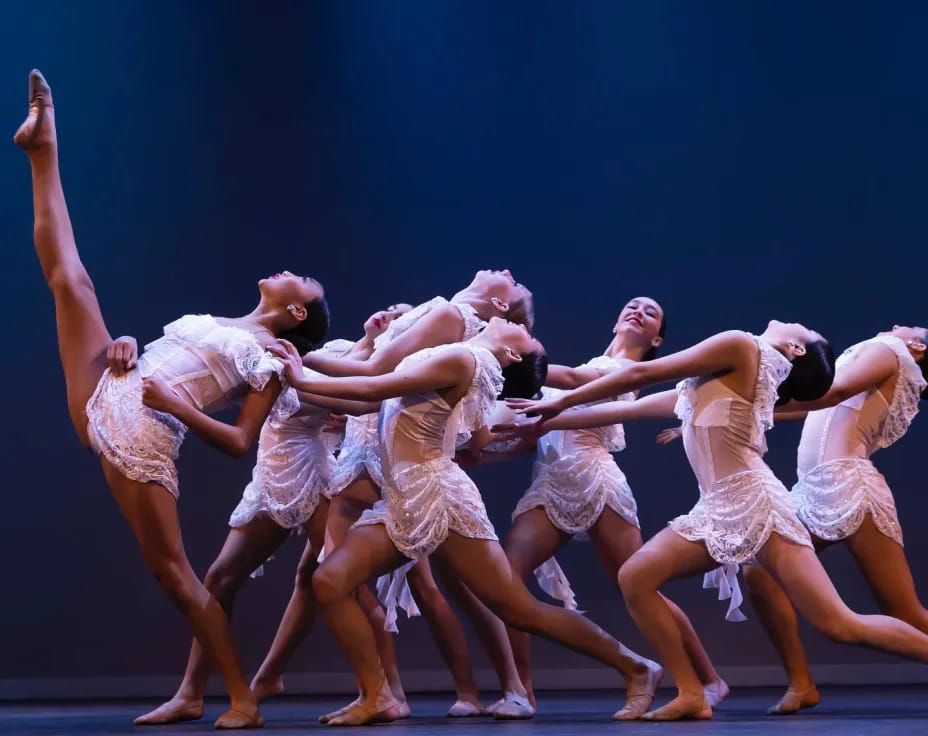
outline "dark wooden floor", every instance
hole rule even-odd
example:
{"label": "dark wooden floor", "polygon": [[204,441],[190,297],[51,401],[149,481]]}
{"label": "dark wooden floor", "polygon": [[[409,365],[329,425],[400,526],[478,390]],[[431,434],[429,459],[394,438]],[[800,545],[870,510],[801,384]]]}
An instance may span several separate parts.
{"label": "dark wooden floor", "polygon": [[[433,695],[412,696],[413,718],[399,723],[374,726],[380,736],[391,733],[430,734],[447,731],[455,736],[483,733],[488,729],[511,736],[526,734],[566,735],[602,733],[605,728],[625,736],[640,734],[718,734],[762,736],[787,731],[792,736],[811,736],[928,735],[928,688],[902,687],[824,689],[820,707],[784,719],[765,716],[763,710],[775,700],[778,690],[742,689],[733,694],[718,710],[712,722],[660,724],[638,722],[612,723],[609,716],[619,705],[620,693],[541,692],[539,713],[533,721],[499,723],[490,719],[451,720],[443,716],[450,703],[449,696]],[[49,736],[87,734],[101,735],[140,733],[155,736],[212,732],[212,720],[221,712],[223,704],[219,700],[208,704],[206,719],[172,726],[137,728],[131,725],[132,717],[154,704],[149,702],[113,701],[109,702],[15,703],[0,705],[0,734]],[[293,734],[324,728],[315,721],[317,716],[344,703],[344,699],[291,697],[270,701],[261,709],[268,724],[259,734]],[[662,691],[659,702],[666,701],[670,691]]]}

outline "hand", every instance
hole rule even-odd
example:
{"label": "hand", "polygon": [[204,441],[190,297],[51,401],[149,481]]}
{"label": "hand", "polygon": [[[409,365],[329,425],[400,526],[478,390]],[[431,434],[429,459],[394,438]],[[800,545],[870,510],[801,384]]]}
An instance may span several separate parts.
{"label": "hand", "polygon": [[283,363],[285,377],[290,386],[297,386],[299,381],[303,379],[303,365],[302,358],[293,344],[286,340],[281,339],[267,346],[267,351],[279,359]]}
{"label": "hand", "polygon": [[560,397],[551,399],[533,400],[517,398],[511,398],[505,400],[508,407],[516,411],[517,414],[531,416],[540,416],[542,421],[550,419],[564,411],[567,407],[562,402]]}
{"label": "hand", "polygon": [[667,445],[678,439],[682,436],[682,426],[675,427],[666,429],[659,433],[656,440],[658,444]]}
{"label": "hand", "polygon": [[540,419],[535,419],[530,421],[522,421],[502,423],[492,426],[493,442],[508,442],[516,440],[532,444],[548,431],[545,421]]}
{"label": "hand", "polygon": [[138,347],[135,338],[128,336],[124,336],[116,339],[108,346],[106,355],[107,365],[112,375],[119,377],[124,375],[136,367],[138,354]]}
{"label": "hand", "polygon": [[160,377],[152,376],[142,380],[142,402],[144,406],[159,411],[175,414],[175,409],[180,398],[172,388]]}
{"label": "hand", "polygon": [[323,430],[324,432],[335,433],[341,433],[345,430],[347,422],[347,416],[342,414],[338,414],[334,412],[330,412],[322,422]]}

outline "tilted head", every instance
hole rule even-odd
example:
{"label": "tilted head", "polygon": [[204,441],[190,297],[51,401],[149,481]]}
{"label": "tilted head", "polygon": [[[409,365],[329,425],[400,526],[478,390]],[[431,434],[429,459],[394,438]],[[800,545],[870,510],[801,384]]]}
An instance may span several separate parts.
{"label": "tilted head", "polygon": [[267,311],[279,313],[277,337],[289,340],[302,355],[324,342],[329,326],[329,311],[322,284],[308,276],[298,276],[288,271],[283,271],[258,281],[261,307]]}
{"label": "tilted head", "polygon": [[830,343],[820,334],[798,323],[788,323],[772,320],[762,336],[788,358],[793,364],[789,375],[779,388],[779,405],[791,400],[802,401],[812,401],[825,395],[831,387],[835,372],[835,357]]}
{"label": "tilted head", "polygon": [[377,311],[373,314],[365,321],[364,326],[365,334],[375,336],[383,333],[392,321],[406,313],[414,307],[405,303],[398,303],[387,307],[386,309]]}
{"label": "tilted head", "polygon": [[461,293],[479,298],[482,303],[477,309],[481,317],[488,320],[491,316],[502,317],[512,322],[523,324],[531,331],[534,326],[534,310],[532,293],[528,288],[516,281],[508,269],[501,270],[482,270],[477,272],[470,285]]}
{"label": "tilted head", "polygon": [[[910,353],[921,369],[923,377],[928,381],[928,359],[926,359],[926,351],[928,351],[928,328],[908,326],[894,325],[891,331],[879,333],[881,335],[891,335],[900,339],[905,343]],[[928,387],[921,394],[921,399],[928,399]]]}
{"label": "tilted head", "polygon": [[651,360],[657,357],[657,349],[663,342],[666,330],[666,317],[663,309],[657,301],[648,297],[635,297],[624,306],[617,319],[613,332],[626,347],[638,348],[646,350],[641,360]]}

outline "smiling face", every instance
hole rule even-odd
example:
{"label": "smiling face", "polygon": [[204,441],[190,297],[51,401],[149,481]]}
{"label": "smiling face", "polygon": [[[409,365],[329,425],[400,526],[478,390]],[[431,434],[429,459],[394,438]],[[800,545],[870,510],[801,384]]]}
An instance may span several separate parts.
{"label": "smiling face", "polygon": [[287,271],[283,271],[260,280],[258,286],[261,297],[266,304],[286,309],[290,305],[301,307],[323,297],[324,293],[322,285],[317,281],[308,276],[299,276]]}
{"label": "smiling face", "polygon": [[664,315],[663,309],[655,300],[648,297],[636,297],[628,302],[619,315],[614,328],[615,334],[623,337],[626,341],[640,346],[655,347],[655,342],[660,339]]}

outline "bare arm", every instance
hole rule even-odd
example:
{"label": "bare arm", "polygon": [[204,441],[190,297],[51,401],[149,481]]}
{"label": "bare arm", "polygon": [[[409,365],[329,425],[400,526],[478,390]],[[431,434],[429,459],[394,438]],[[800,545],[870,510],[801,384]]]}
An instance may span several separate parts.
{"label": "bare arm", "polygon": [[549,365],[545,385],[555,388],[568,390],[577,388],[597,379],[604,375],[605,371],[587,367],[571,367],[563,365]]}
{"label": "bare arm", "polygon": [[[324,396],[317,394],[308,394],[300,391],[300,396],[301,402],[305,402],[315,406],[327,409],[335,413],[356,416],[379,412],[380,407],[380,402],[370,402],[354,401]],[[297,414],[303,414],[302,410]]]}
{"label": "bare arm", "polygon": [[580,388],[569,391],[554,399],[530,402],[520,407],[522,413],[539,413],[546,418],[556,415],[567,408],[616,396],[652,385],[694,376],[725,374],[744,365],[749,356],[756,355],[756,344],[745,332],[731,331],[718,334],[692,347],[653,361],[634,363],[612,372]]}
{"label": "bare arm", "polygon": [[159,378],[144,378],[142,399],[145,406],[172,414],[208,443],[229,454],[237,457],[246,453],[258,437],[259,432],[282,388],[279,380],[274,376],[261,391],[248,391],[234,425],[216,420],[180,398],[166,382]]}
{"label": "bare arm", "polygon": [[783,408],[789,406],[789,403],[775,409],[775,420],[777,423],[788,422],[803,421],[809,412],[805,410],[794,410]]}
{"label": "bare arm", "polygon": [[330,376],[376,376],[392,371],[404,357],[425,348],[460,341],[464,333],[464,329],[460,312],[449,304],[436,306],[405,332],[386,346],[373,352],[368,360],[361,360],[354,358],[339,358],[331,356],[309,353],[302,359],[306,366]]}
{"label": "bare arm", "polygon": [[898,358],[890,348],[881,344],[872,344],[863,349],[857,357],[850,364],[843,367],[836,375],[831,389],[819,400],[803,402],[791,401],[784,405],[784,410],[790,411],[797,410],[810,411],[833,407],[862,392],[878,388],[898,370]]}

